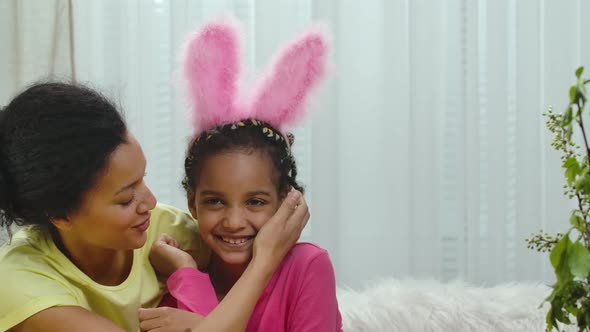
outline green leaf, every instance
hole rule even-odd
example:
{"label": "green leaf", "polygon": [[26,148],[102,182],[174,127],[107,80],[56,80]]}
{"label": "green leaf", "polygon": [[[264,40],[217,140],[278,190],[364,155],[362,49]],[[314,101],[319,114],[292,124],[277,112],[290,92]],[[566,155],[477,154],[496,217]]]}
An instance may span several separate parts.
{"label": "green leaf", "polygon": [[569,238],[569,234],[566,234],[556,243],[550,254],[550,260],[552,265],[556,270],[562,258],[562,256],[567,249],[570,245],[571,242]]}
{"label": "green leaf", "polygon": [[581,278],[586,278],[590,273],[590,253],[586,247],[579,242],[577,240],[568,250],[567,256],[568,262],[567,262],[571,273],[575,276]]}
{"label": "green leaf", "polygon": [[572,141],[571,140],[573,133],[573,127],[571,124],[567,127],[566,136],[566,137],[568,141]]}
{"label": "green leaf", "polygon": [[558,310],[554,310],[554,317],[559,321],[563,323],[570,324],[571,322],[569,318],[569,314],[568,313],[561,302],[560,300],[558,304],[557,302],[556,309]]}
{"label": "green leaf", "polygon": [[547,302],[553,303],[555,298],[557,297],[558,293],[558,285],[556,284],[554,284],[551,286],[553,290],[552,293],[544,300]]}
{"label": "green leaf", "polygon": [[565,176],[567,180],[570,187],[578,175],[579,174],[581,173],[581,168],[576,158],[574,157],[568,157],[563,163],[562,167],[566,169],[565,174]]}
{"label": "green leaf", "polygon": [[587,328],[588,326],[588,322],[590,322],[590,312],[587,311],[585,315],[585,319],[582,326],[582,324],[579,324],[579,327],[582,328]]}
{"label": "green leaf", "polygon": [[[568,281],[572,279],[572,275],[567,263],[568,261],[567,257],[568,255],[568,251],[571,246],[571,241],[569,238],[569,232],[559,240],[551,251],[550,256],[550,260],[554,268],[557,279],[556,287],[563,287]],[[559,293],[559,290],[556,292]]]}
{"label": "green leaf", "polygon": [[565,168],[576,167],[577,170],[578,168],[579,170],[580,166],[577,159],[574,157],[569,157],[564,161],[563,166]]}
{"label": "green leaf", "polygon": [[580,78],[584,70],[584,67],[582,66],[578,68],[575,73],[576,77]]}
{"label": "green leaf", "polygon": [[573,110],[571,106],[569,106],[563,115],[561,123],[561,127],[565,127],[571,124],[571,123],[573,119]]}
{"label": "green leaf", "polygon": [[553,313],[553,307],[551,307],[547,313],[546,317],[546,321],[547,327],[549,331],[553,330],[554,327],[557,326],[557,322]]}
{"label": "green leaf", "polygon": [[569,91],[570,103],[575,103],[576,97],[576,86],[571,86]]}
{"label": "green leaf", "polygon": [[576,229],[582,233],[585,231],[584,224],[584,219],[576,213],[575,212],[571,215],[570,220],[570,224]]}
{"label": "green leaf", "polygon": [[587,174],[589,173],[585,173],[575,181],[575,188],[579,191],[585,194],[590,194],[590,176]]}
{"label": "green leaf", "polygon": [[[581,79],[579,79],[577,84],[576,95],[577,98],[581,98],[584,104],[587,100],[587,92],[584,81]],[[578,113],[582,113],[583,109],[580,109]]]}

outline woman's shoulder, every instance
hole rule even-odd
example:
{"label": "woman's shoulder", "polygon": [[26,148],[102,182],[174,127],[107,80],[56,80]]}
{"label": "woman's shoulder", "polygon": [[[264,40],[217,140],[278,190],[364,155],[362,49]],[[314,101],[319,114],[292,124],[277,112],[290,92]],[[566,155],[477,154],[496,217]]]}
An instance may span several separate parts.
{"label": "woman's shoulder", "polygon": [[0,331],[8,330],[33,315],[48,308],[56,306],[76,306],[80,305],[75,292],[68,282],[67,274],[71,272],[55,252],[49,242],[51,237],[49,235],[45,236],[37,232],[24,229],[17,232],[10,241],[0,248],[0,284],[6,286],[0,287],[0,324]]}
{"label": "woman's shoulder", "polygon": [[161,203],[158,203],[151,213],[150,220],[150,232],[153,238],[153,240],[163,233],[164,233],[174,236],[184,232],[189,233],[196,233],[196,223],[190,214],[180,209],[173,206]]}
{"label": "woman's shoulder", "polygon": [[148,233],[148,237],[145,247],[144,245],[146,257],[153,242],[162,234],[167,234],[173,237],[178,243],[180,248],[187,252],[196,258],[199,267],[208,265],[210,255],[210,251],[208,247],[202,243],[201,237],[198,234],[198,230],[197,221],[188,213],[175,207],[162,203],[158,203],[156,207],[152,210],[152,214],[150,217],[150,225]]}
{"label": "woman's shoulder", "polygon": [[0,266],[5,267],[11,264],[16,264],[21,265],[25,262],[28,264],[34,264],[36,261],[41,260],[48,255],[52,255],[54,251],[53,249],[51,237],[40,230],[35,229],[31,227],[24,227],[16,232],[9,241],[0,247]]}
{"label": "woman's shoulder", "polygon": [[170,219],[181,218],[193,218],[188,213],[174,206],[163,203],[158,202],[155,207],[152,211],[152,218],[156,217],[157,218],[166,218]]}
{"label": "woman's shoulder", "polygon": [[66,275],[68,271],[67,265],[62,263],[64,258],[53,244],[50,236],[34,229],[24,228],[15,233],[10,241],[0,248],[0,285],[11,285],[7,287],[0,287],[0,310],[0,317],[4,313],[9,312],[26,304],[28,308],[34,304],[37,298],[39,303],[56,299],[69,299],[65,303],[75,303],[71,290],[66,285]]}
{"label": "woman's shoulder", "polygon": [[55,245],[50,235],[33,228],[23,228],[13,235],[12,239],[7,243],[0,247],[0,284],[20,283],[25,281],[33,283],[37,280],[42,280],[51,279],[55,281],[62,282],[65,275],[71,272],[71,262],[69,265],[67,259]]}

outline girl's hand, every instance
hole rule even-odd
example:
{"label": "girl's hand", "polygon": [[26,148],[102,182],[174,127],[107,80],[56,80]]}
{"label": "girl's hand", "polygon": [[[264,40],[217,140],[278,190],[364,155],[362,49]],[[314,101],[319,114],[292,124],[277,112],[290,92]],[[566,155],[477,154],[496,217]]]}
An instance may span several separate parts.
{"label": "girl's hand", "polygon": [[196,328],[203,319],[203,316],[183,310],[167,307],[159,307],[161,308],[145,309],[139,309],[139,314],[140,328],[142,332],[148,331],[169,332],[187,332],[196,331]]}
{"label": "girl's hand", "polygon": [[278,266],[282,260],[299,238],[310,216],[308,207],[302,195],[299,191],[293,190],[288,194],[275,214],[259,231],[254,241],[253,250],[253,257],[252,261],[254,265],[261,265],[272,273]]}
{"label": "girl's hand", "polygon": [[152,245],[149,258],[152,265],[159,274],[163,276],[168,277],[178,269],[185,267],[197,268],[197,264],[190,254],[178,248],[178,243],[170,236],[166,234],[162,234]]}

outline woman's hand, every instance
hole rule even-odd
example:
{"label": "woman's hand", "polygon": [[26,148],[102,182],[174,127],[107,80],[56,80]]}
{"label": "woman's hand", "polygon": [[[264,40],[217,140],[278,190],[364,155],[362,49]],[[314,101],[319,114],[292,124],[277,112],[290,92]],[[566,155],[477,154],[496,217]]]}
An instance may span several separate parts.
{"label": "woman's hand", "polygon": [[159,274],[163,276],[168,277],[178,269],[185,267],[197,268],[197,264],[190,254],[178,248],[178,243],[170,236],[166,234],[162,234],[152,245],[149,258],[152,265]]}
{"label": "woman's hand", "polygon": [[139,314],[140,328],[142,332],[152,331],[165,332],[195,332],[197,327],[203,319],[203,316],[183,310],[167,307],[159,307],[161,308],[145,309],[139,309]]}
{"label": "woman's hand", "polygon": [[310,216],[308,207],[302,195],[299,191],[293,190],[288,194],[275,214],[259,231],[254,241],[252,262],[256,265],[260,264],[272,273],[278,266],[284,257],[298,240]]}

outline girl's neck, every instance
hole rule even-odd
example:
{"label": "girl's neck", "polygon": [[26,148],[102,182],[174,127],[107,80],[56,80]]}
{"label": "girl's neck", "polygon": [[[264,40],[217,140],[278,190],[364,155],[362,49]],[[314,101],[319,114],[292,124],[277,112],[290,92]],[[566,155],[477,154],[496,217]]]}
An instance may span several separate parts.
{"label": "girl's neck", "polygon": [[120,284],[127,279],[131,270],[133,262],[133,250],[118,250],[95,247],[83,244],[73,239],[68,239],[56,234],[53,238],[56,245],[61,252],[77,267],[85,274],[97,283],[108,286],[115,286]]}
{"label": "girl's neck", "polygon": [[208,268],[208,272],[213,286],[216,292],[218,300],[221,301],[241,276],[247,267],[248,263],[236,265],[225,264],[216,254],[212,254],[211,261]]}

